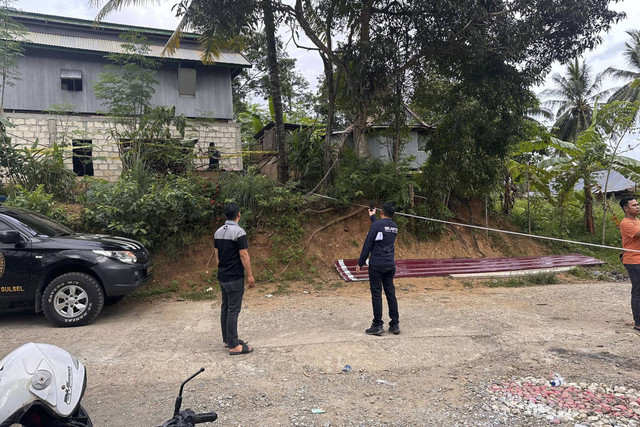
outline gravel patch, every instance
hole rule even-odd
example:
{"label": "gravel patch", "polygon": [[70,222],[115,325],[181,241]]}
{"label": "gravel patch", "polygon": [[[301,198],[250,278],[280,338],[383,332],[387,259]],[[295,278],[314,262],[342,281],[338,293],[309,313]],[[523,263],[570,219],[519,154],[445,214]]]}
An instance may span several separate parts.
{"label": "gravel patch", "polygon": [[492,411],[503,416],[516,417],[531,417],[548,421],[551,424],[572,424],[576,426],[640,426],[640,391],[630,387],[600,383],[564,382],[560,385],[551,378],[524,377],[508,382],[496,383],[488,386],[487,390],[490,396]]}

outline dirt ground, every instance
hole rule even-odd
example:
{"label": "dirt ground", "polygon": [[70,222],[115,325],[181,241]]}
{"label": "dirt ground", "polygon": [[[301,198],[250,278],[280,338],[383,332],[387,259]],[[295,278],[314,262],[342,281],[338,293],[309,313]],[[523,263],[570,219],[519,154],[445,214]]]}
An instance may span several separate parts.
{"label": "dirt ground", "polygon": [[[275,231],[261,226],[252,235],[249,250],[256,277],[270,277],[275,282],[263,284],[262,288],[267,294],[270,290],[276,290],[284,281],[288,287],[287,275],[291,275],[300,263],[304,263],[304,280],[325,287],[333,285],[340,281],[333,264],[335,260],[358,258],[370,224],[366,208],[353,208],[346,212],[331,211],[317,214],[311,213],[304,225],[305,234],[302,240],[304,259],[286,264],[270,265],[267,260],[279,257],[274,252],[272,238]],[[449,225],[438,239],[422,241],[401,232],[396,243],[396,259],[489,257],[530,256],[550,254],[549,248],[532,239],[506,234],[490,233]],[[152,283],[145,285],[147,289],[164,289],[177,286],[184,294],[214,286],[213,229],[209,235],[196,242],[177,260],[159,256],[154,259],[156,273]],[[465,207],[458,207],[458,217],[465,222],[472,219],[471,223],[477,225],[487,225],[479,206],[472,204],[471,215]],[[512,226],[499,217],[495,218],[489,217],[488,227],[511,230]],[[309,267],[313,268],[316,273],[308,273]]]}
{"label": "dirt ground", "polygon": [[[0,314],[1,339],[0,354],[5,354],[28,341],[52,343],[68,350],[84,363],[88,372],[88,385],[83,403],[97,426],[153,426],[170,417],[180,382],[201,367],[207,369],[185,388],[184,405],[198,411],[216,411],[220,418],[215,424],[223,426],[358,426],[545,425],[543,421],[517,416],[504,418],[492,411],[486,387],[493,383],[526,376],[545,377],[552,371],[561,373],[568,381],[605,383],[640,388],[640,374],[637,353],[638,334],[632,329],[628,283],[577,283],[524,288],[492,288],[444,279],[402,279],[397,281],[402,333],[398,335],[368,336],[363,333],[372,318],[367,282],[352,283],[340,288],[315,291],[310,287],[268,297],[258,287],[247,291],[240,322],[240,336],[257,348],[253,354],[229,357],[222,347],[219,325],[219,302],[166,300],[150,302],[126,301],[107,307],[95,323],[85,327],[62,329],[50,327],[42,316],[26,312]],[[312,414],[314,408],[323,408],[327,413]],[[351,373],[342,372],[344,365],[351,365]],[[380,379],[393,384],[379,384]]]}

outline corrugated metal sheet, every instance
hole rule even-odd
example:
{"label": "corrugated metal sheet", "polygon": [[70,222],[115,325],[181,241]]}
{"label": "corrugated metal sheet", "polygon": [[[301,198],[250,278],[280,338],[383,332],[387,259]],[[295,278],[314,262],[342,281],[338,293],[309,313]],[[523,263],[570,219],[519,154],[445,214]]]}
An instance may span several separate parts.
{"label": "corrugated metal sheet", "polygon": [[[66,35],[41,33],[30,31],[24,37],[24,41],[35,45],[86,51],[91,51],[107,53],[122,53],[124,52],[121,46],[122,41],[100,39]],[[162,53],[164,46],[158,45],[151,45],[148,57],[167,58],[190,61],[200,61],[202,51],[193,49],[178,48],[172,56],[163,56]],[[216,63],[228,65],[234,65],[242,67],[248,67],[251,65],[241,53],[233,52],[222,52]]]}
{"label": "corrugated metal sheet", "polygon": [[63,79],[82,79],[82,71],[78,70],[74,70],[62,69],[61,71],[60,78]]}
{"label": "corrugated metal sheet", "polygon": [[[607,185],[607,193],[622,191],[626,190],[635,191],[637,185],[631,180],[614,170],[611,171]],[[606,178],[606,171],[599,171],[592,174],[592,178],[600,191],[604,189]],[[582,178],[576,184],[574,188],[577,190],[582,190],[584,186]]]}
{"label": "corrugated metal sheet", "polygon": [[[549,256],[499,258],[472,258],[450,259],[420,259],[396,260],[396,278],[413,277],[446,276],[454,274],[508,271],[516,271],[540,269],[569,266],[589,266],[605,264],[602,260],[582,255],[555,255]],[[366,265],[357,274],[355,270],[357,259],[335,260],[334,265],[342,278],[346,281],[368,281],[368,269]]]}

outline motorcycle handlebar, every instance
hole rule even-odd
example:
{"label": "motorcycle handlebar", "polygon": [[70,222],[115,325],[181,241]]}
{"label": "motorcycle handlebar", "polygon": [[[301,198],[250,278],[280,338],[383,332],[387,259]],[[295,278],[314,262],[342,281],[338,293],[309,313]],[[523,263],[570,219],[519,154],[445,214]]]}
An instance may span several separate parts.
{"label": "motorcycle handlebar", "polygon": [[196,414],[194,418],[194,422],[195,424],[202,423],[211,422],[215,421],[218,417],[217,413],[215,412],[209,412],[211,413],[206,413]]}

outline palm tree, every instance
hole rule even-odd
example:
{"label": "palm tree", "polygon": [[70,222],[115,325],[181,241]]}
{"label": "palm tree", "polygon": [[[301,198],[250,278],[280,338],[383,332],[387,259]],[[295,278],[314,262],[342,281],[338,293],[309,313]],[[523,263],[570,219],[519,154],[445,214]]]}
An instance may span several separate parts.
{"label": "palm tree", "polygon": [[549,99],[545,100],[544,105],[556,110],[556,120],[553,126],[553,134],[560,139],[567,141],[575,142],[580,133],[589,127],[592,121],[593,107],[598,97],[606,93],[600,91],[603,75],[599,74],[593,77],[589,66],[583,60],[581,65],[577,57],[574,62],[567,64],[566,75],[554,74],[552,78],[555,88],[544,91],[542,95]]}
{"label": "palm tree", "polygon": [[610,97],[608,102],[617,101],[627,101],[634,102],[640,100],[640,85],[636,83],[640,77],[640,30],[632,30],[626,32],[632,39],[631,43],[625,43],[626,48],[624,54],[627,64],[632,68],[629,70],[623,70],[610,67],[603,74],[617,79],[629,81],[614,92]]}
{"label": "palm tree", "polygon": [[[591,125],[593,117],[593,107],[599,96],[605,95],[605,91],[600,91],[603,74],[593,76],[584,59],[580,65],[578,57],[573,62],[568,64],[565,75],[554,74],[552,78],[556,88],[545,91],[544,96],[553,98],[548,100],[543,104],[556,109],[556,120],[553,127],[552,133],[558,138],[575,144],[578,140],[579,135]],[[592,183],[590,172],[582,176],[584,184],[584,208],[586,229],[591,234],[595,233],[593,217],[593,198],[591,189]]]}

